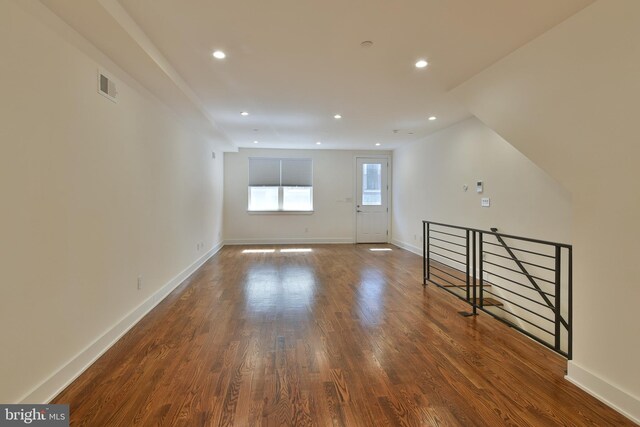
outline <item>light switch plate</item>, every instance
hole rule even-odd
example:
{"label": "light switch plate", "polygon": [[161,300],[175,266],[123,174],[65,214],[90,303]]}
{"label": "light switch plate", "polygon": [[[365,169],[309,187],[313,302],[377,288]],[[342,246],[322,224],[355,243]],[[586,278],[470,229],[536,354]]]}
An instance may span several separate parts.
{"label": "light switch plate", "polygon": [[481,198],[481,206],[484,207],[490,207],[490,198]]}

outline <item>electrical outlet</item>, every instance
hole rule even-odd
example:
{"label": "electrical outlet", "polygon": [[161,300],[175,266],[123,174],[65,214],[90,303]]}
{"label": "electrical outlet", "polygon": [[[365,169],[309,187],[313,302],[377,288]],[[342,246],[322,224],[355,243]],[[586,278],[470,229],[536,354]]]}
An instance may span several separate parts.
{"label": "electrical outlet", "polygon": [[137,289],[140,290],[142,289],[143,285],[143,278],[141,274],[137,279]]}

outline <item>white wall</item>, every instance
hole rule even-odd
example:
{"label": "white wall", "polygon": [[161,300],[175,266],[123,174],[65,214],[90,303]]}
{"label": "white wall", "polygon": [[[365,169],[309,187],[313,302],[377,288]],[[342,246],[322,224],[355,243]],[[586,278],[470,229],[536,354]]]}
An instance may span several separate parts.
{"label": "white wall", "polygon": [[[471,118],[431,135],[426,140],[394,150],[393,189],[393,220],[392,235],[395,243],[409,247],[418,252],[422,253],[422,220],[486,229],[497,227],[500,232],[567,243],[571,243],[571,196],[563,187],[498,135],[475,118]],[[480,206],[480,197],[490,197],[491,205],[488,209]],[[484,193],[476,193],[475,184],[478,180],[484,181]],[[462,191],[465,184],[469,187],[468,191]]]}
{"label": "white wall", "polygon": [[640,180],[638,130],[638,103],[640,91],[640,4],[637,0],[600,0],[476,76],[455,91],[475,115],[571,190],[573,202],[574,284],[574,359],[569,365],[569,378],[640,422],[640,330],[637,312],[640,290],[637,267],[640,250],[640,193],[637,187]]}
{"label": "white wall", "polygon": [[[214,142],[191,132],[165,108],[148,95],[120,81],[117,105],[96,93],[97,68],[106,64],[96,62],[15,3],[0,1],[0,94],[0,192],[3,201],[0,210],[0,246],[2,350],[0,354],[0,403],[17,402],[29,395],[44,399],[76,374],[73,370],[93,357],[85,351],[96,340],[113,332],[113,327],[221,241],[223,159],[211,160]],[[137,275],[143,275],[143,290],[137,290]],[[204,243],[203,250],[195,250],[198,242]],[[87,360],[74,359],[83,355]]]}
{"label": "white wall", "polygon": [[[571,243],[571,198],[569,193],[557,182],[494,132],[474,117],[429,136],[426,140],[394,150],[393,203],[393,243],[422,255],[422,219],[426,220],[487,230],[495,226],[503,233],[566,243]],[[550,323],[517,306],[521,306],[552,319],[553,313],[505,290],[510,290],[540,303],[545,303],[538,294],[486,273],[485,278],[498,285],[486,289],[502,300],[506,309],[527,321],[522,321],[495,308],[495,313],[508,319],[541,339],[553,345],[553,337],[528,323],[532,323],[547,330],[554,330]],[[524,281],[522,276],[492,265],[485,265],[486,271],[498,271],[501,276],[520,282]],[[519,260],[553,267],[549,260],[519,252]],[[485,255],[487,261],[513,269],[517,268],[513,262],[491,255]],[[530,273],[548,280],[554,280],[551,272],[527,266]],[[562,314],[567,316],[566,291],[566,275],[563,275]],[[463,266],[433,254],[434,259],[459,269]],[[490,208],[482,208],[479,200],[483,197],[491,198]],[[483,194],[476,193],[475,184],[479,179],[484,182]],[[507,256],[503,250],[485,245],[485,250]],[[534,246],[528,250],[553,253],[548,247]],[[568,350],[566,335],[563,331],[561,336],[562,350]],[[456,255],[434,247],[435,252],[459,259]],[[546,292],[554,293],[547,283],[538,281]],[[452,250],[460,248],[439,242],[432,242]],[[527,248],[525,242],[518,242],[514,247]],[[497,242],[490,236],[484,240]],[[469,186],[467,191],[463,191],[463,185]]]}
{"label": "white wall", "polygon": [[[225,153],[224,226],[226,243],[313,243],[347,243],[355,241],[355,202],[355,156],[377,155],[391,155],[383,151],[364,152],[341,150],[291,150],[269,149],[241,149],[236,153]],[[247,212],[248,194],[248,157],[290,157],[309,158],[313,159],[314,209],[313,214],[251,214]]]}

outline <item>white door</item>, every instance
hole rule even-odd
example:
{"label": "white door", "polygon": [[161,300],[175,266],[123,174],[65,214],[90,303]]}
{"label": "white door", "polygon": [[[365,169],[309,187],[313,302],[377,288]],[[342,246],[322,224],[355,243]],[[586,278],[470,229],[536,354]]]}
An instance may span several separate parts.
{"label": "white door", "polygon": [[356,183],[356,243],[379,243],[388,241],[388,158],[362,158],[358,157],[356,161],[356,172],[357,176]]}

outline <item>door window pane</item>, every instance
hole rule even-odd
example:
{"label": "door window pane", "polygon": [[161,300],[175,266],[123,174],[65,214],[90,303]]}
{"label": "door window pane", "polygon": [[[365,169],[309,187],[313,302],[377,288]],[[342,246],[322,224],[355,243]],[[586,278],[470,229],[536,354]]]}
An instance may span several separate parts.
{"label": "door window pane", "polygon": [[279,209],[278,202],[278,197],[279,187],[249,187],[249,211],[276,211]]}
{"label": "door window pane", "polygon": [[310,211],[313,209],[312,202],[312,187],[283,187],[283,210],[288,211]]}
{"label": "door window pane", "polygon": [[382,204],[381,180],[382,164],[363,164],[362,179],[363,186],[362,191],[362,205],[374,206],[378,206]]}

